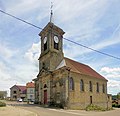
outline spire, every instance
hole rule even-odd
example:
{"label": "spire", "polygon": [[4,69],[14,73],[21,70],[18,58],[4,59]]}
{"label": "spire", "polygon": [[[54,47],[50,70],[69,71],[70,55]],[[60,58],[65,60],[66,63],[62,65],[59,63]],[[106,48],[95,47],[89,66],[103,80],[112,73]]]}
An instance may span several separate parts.
{"label": "spire", "polygon": [[51,10],[50,19],[50,23],[53,23],[53,8],[52,10],[53,6],[53,2],[51,2]]}

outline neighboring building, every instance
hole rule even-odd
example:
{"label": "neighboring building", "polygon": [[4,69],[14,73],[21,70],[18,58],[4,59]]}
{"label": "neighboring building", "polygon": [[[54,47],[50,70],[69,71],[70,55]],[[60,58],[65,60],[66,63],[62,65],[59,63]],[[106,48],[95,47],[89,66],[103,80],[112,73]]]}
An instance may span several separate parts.
{"label": "neighboring building", "polygon": [[27,92],[27,100],[30,101],[35,101],[35,84],[33,82],[29,82],[26,84]]}
{"label": "neighboring building", "polygon": [[7,91],[0,91],[0,99],[6,99],[7,97]]}
{"label": "neighboring building", "polygon": [[11,100],[17,100],[21,98],[21,99],[25,100],[26,98],[26,86],[16,85],[15,85],[11,87],[10,90],[10,96]]}
{"label": "neighboring building", "polygon": [[[108,100],[107,89],[107,80],[90,67],[87,65],[78,62],[68,58],[64,57],[63,48],[63,35],[65,32],[61,29],[51,22],[50,21],[40,33],[41,39],[41,53],[39,59],[39,73],[36,79],[33,79],[35,83],[35,100],[37,100],[40,104],[47,105],[58,105],[63,107],[67,107],[71,109],[85,109],[89,104],[93,104],[106,108],[111,107],[111,100]],[[73,52],[75,51],[71,51],[69,52]]]}

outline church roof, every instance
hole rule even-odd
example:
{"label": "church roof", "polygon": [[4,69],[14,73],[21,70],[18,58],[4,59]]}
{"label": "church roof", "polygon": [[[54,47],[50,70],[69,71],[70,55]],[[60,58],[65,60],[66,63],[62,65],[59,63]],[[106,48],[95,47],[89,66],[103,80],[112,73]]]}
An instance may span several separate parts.
{"label": "church roof", "polygon": [[61,32],[62,36],[65,32],[60,28],[54,24],[50,22],[49,22],[39,34],[41,37],[42,33],[46,33],[47,31],[47,33],[51,31],[49,30],[53,30],[56,31],[54,30],[59,31],[60,34]]}
{"label": "church roof", "polygon": [[64,58],[61,62],[56,69],[57,69],[61,68],[65,66],[70,68],[71,70],[70,71],[82,74],[91,76],[96,78],[105,79],[106,81],[106,79],[94,70],[89,66],[78,62],[65,57]]}

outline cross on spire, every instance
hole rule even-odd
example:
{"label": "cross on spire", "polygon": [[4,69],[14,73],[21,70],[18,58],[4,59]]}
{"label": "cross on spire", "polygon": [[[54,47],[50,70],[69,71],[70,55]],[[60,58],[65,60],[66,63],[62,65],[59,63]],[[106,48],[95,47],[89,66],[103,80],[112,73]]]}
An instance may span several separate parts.
{"label": "cross on spire", "polygon": [[50,22],[53,23],[53,8],[52,10],[53,6],[53,2],[51,2],[51,11],[50,18]]}

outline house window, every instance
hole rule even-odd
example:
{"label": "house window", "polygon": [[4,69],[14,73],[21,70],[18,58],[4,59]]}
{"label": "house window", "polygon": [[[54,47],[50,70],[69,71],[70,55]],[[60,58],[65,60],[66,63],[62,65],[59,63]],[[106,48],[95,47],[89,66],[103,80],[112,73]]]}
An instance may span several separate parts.
{"label": "house window", "polygon": [[93,82],[89,81],[89,91],[92,92],[92,83]]}
{"label": "house window", "polygon": [[17,97],[18,96],[14,96],[12,97],[16,99]]}
{"label": "house window", "polygon": [[105,93],[105,85],[103,83],[102,88],[102,92]]}
{"label": "house window", "polygon": [[96,85],[97,87],[96,86],[96,91],[99,92],[99,83],[97,81]]}
{"label": "house window", "polygon": [[69,82],[69,88],[70,90],[74,90],[74,81],[72,77],[70,77]]}
{"label": "house window", "polygon": [[80,91],[84,91],[84,83],[82,79],[80,81]]}
{"label": "house window", "polygon": [[13,90],[13,94],[16,94],[18,92],[14,91]]}
{"label": "house window", "polygon": [[33,95],[30,95],[30,98],[33,98]]}
{"label": "house window", "polygon": [[33,92],[32,88],[30,91],[31,95]]}

